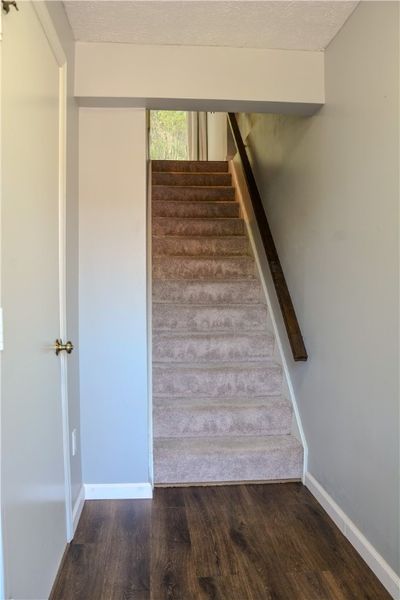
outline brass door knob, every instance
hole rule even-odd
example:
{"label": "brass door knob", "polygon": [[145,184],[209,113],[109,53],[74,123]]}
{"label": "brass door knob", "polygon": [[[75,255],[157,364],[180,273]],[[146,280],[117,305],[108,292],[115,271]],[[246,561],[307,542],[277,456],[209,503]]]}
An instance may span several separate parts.
{"label": "brass door knob", "polygon": [[55,350],[56,355],[58,356],[61,351],[66,351],[67,353],[68,354],[72,354],[71,353],[74,348],[73,344],[69,341],[65,344],[63,344],[61,339],[57,339],[54,344]]}

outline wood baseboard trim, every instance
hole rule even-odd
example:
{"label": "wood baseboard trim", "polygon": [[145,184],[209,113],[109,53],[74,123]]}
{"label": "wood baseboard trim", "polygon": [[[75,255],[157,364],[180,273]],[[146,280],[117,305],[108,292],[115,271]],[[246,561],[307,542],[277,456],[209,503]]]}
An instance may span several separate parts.
{"label": "wood baseboard trim", "polygon": [[314,477],[308,471],[305,475],[305,484],[324,509],[374,573],[392,597],[396,600],[400,600],[400,578],[362,533],[353,522]]}
{"label": "wood baseboard trim", "polygon": [[152,487],[150,483],[117,483],[113,484],[84,484],[85,494],[85,500],[102,500],[125,499],[151,499],[153,495]]}

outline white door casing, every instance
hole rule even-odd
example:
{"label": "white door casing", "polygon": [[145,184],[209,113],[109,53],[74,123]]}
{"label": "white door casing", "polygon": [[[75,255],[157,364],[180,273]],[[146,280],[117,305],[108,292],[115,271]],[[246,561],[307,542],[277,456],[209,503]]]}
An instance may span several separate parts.
{"label": "white door casing", "polygon": [[3,32],[1,44],[1,186],[2,236],[1,259],[2,301],[4,312],[4,349],[1,368],[2,440],[2,504],[6,597],[30,599],[47,598],[67,542],[72,538],[72,515],[70,481],[67,387],[67,358],[64,352],[57,358],[52,347],[56,337],[66,340],[65,263],[66,101],[66,59],[44,3],[27,1],[19,4],[19,11],[3,15]]}

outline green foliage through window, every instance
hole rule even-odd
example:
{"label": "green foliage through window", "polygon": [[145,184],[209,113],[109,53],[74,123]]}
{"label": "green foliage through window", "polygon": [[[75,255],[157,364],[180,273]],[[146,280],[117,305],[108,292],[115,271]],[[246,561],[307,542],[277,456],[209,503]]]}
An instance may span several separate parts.
{"label": "green foliage through window", "polygon": [[187,119],[187,113],[184,111],[163,111],[150,111],[150,158],[153,160],[161,159],[172,160],[184,160],[188,158]]}

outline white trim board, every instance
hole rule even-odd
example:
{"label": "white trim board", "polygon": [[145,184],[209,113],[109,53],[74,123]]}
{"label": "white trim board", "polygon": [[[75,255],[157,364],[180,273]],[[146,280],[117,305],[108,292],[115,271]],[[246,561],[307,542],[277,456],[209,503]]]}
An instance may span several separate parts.
{"label": "white trim board", "polygon": [[85,500],[85,490],[83,484],[80,488],[78,496],[74,504],[72,513],[73,525],[73,534],[75,534],[83,509]]}
{"label": "white trim board", "polygon": [[111,484],[84,484],[85,494],[85,500],[99,500],[122,499],[151,499],[153,495],[152,487],[150,483],[115,483]]}
{"label": "white trim board", "polygon": [[400,578],[388,564],[346,514],[314,477],[308,471],[305,475],[305,485],[325,510],[352,545],[378,578],[382,584],[395,600],[400,600]]}
{"label": "white trim board", "polygon": [[[149,452],[149,480],[152,486],[154,483],[154,446],[153,423],[153,405],[152,358],[153,354],[152,345],[152,315],[153,311],[152,306],[152,162],[148,157],[147,164],[148,171],[147,176],[147,212],[146,217],[147,255],[146,259],[147,267],[147,371],[148,379],[147,383],[148,397],[148,430]],[[150,150],[149,143],[150,121],[148,119],[151,112],[147,111],[146,120],[146,126],[147,154]]]}

